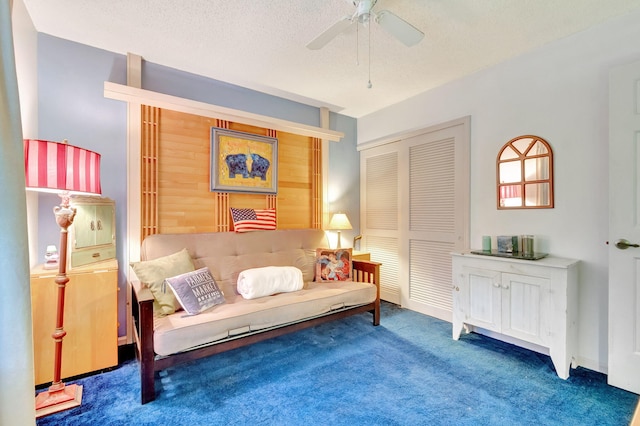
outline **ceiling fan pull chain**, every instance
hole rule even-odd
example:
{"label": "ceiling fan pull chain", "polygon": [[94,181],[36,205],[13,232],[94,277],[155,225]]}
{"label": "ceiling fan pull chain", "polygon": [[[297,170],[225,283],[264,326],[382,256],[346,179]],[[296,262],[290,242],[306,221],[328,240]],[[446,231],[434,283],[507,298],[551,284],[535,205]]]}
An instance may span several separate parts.
{"label": "ceiling fan pull chain", "polygon": [[356,23],[356,66],[359,66],[359,26],[357,20]]}
{"label": "ceiling fan pull chain", "polygon": [[368,77],[369,77],[368,81],[367,88],[371,89],[372,88],[371,77],[371,31],[371,25],[368,26],[369,34],[369,40],[368,63]]}

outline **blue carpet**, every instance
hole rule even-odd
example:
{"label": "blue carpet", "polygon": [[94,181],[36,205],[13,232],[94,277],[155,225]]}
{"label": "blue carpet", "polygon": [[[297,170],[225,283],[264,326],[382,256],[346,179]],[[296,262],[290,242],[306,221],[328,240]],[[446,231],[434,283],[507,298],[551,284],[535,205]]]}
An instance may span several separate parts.
{"label": "blue carpet", "polygon": [[381,326],[373,328],[370,314],[363,314],[162,371],[156,383],[157,400],[140,406],[139,370],[136,361],[125,362],[117,369],[75,381],[84,386],[83,404],[78,408],[39,419],[37,425],[207,425],[211,424],[308,425],[629,425],[639,395],[608,386],[604,375],[580,368],[571,371],[571,377],[565,381],[556,376],[550,357],[472,333],[455,342],[451,337],[451,324],[383,302]]}

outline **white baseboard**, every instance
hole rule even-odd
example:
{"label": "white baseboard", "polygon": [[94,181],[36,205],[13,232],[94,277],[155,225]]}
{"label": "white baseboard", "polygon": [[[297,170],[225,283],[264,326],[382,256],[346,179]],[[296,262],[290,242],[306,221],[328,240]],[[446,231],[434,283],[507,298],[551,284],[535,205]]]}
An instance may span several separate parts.
{"label": "white baseboard", "polygon": [[605,374],[608,374],[608,365],[588,358],[580,357],[579,355],[578,360],[579,366],[583,367],[590,370]]}
{"label": "white baseboard", "polygon": [[[545,355],[549,355],[549,351],[548,348],[527,342],[484,329],[471,326],[470,330],[479,334],[522,347]],[[607,366],[594,360],[578,356],[576,360],[577,364],[575,367],[579,366],[600,373],[607,374],[608,370]]]}

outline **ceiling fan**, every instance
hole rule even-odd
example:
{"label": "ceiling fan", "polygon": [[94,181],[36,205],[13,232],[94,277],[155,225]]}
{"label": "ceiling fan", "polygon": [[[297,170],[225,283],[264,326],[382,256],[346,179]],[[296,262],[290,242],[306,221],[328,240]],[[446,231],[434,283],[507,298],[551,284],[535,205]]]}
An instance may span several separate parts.
{"label": "ceiling fan", "polygon": [[397,39],[408,47],[415,45],[423,39],[424,33],[393,13],[387,10],[382,10],[376,13],[372,10],[378,0],[346,0],[355,6],[356,10],[352,16],[347,15],[343,17],[307,44],[306,47],[312,50],[317,50],[323,47],[339,34],[344,31],[353,24],[359,24],[368,25],[371,21],[375,22]]}

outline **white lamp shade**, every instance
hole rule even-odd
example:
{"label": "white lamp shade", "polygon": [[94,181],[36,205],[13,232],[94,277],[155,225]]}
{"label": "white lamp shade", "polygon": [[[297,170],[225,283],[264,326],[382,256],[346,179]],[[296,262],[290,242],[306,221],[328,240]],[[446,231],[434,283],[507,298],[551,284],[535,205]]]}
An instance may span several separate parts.
{"label": "white lamp shade", "polygon": [[332,217],[328,226],[329,230],[339,230],[352,229],[352,226],[346,214],[342,213],[335,213]]}

